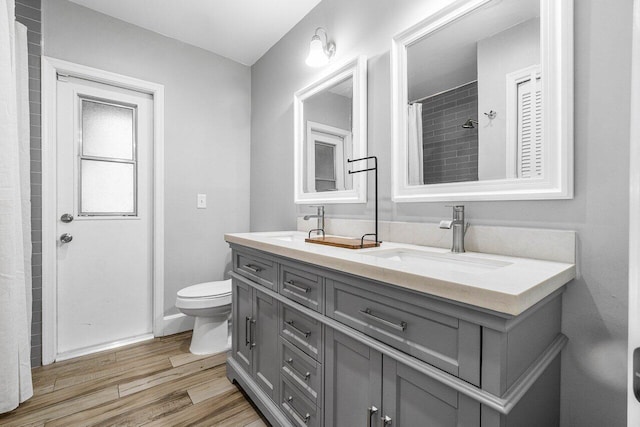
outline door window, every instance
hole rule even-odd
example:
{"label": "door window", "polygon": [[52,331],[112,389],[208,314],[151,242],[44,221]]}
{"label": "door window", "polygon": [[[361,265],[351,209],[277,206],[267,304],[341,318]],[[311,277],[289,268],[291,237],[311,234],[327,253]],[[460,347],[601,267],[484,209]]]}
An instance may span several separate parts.
{"label": "door window", "polygon": [[79,216],[137,216],[137,173],[136,140],[137,116],[135,107],[102,100],[84,98],[80,97],[79,133],[80,137],[79,209]]}

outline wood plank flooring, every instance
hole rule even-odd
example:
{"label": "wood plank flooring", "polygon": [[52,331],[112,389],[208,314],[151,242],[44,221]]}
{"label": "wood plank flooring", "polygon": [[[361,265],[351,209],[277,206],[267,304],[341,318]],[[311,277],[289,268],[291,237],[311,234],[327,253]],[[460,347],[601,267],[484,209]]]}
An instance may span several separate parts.
{"label": "wood plank flooring", "polygon": [[22,427],[125,426],[169,427],[186,426],[208,427],[213,426],[262,427],[269,426],[236,385],[230,383],[226,377],[226,353],[209,356],[196,356],[189,353],[191,333],[187,332],[86,356],[33,369],[34,396],[12,412],[0,415],[0,426]]}

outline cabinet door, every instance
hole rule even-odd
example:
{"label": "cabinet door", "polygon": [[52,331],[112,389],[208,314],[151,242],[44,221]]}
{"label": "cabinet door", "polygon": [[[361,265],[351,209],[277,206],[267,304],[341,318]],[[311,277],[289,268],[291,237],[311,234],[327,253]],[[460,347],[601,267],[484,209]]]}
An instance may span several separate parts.
{"label": "cabinet door", "polygon": [[326,348],[325,371],[325,427],[379,426],[379,411],[371,416],[369,410],[372,406],[380,409],[382,362],[380,353],[330,328],[326,328],[325,342]]}
{"label": "cabinet door", "polygon": [[459,393],[443,384],[390,358],[383,356],[383,370],[382,405],[383,411],[381,416],[390,418],[390,425],[397,427],[427,426],[432,427],[480,427],[480,404],[469,397]]}
{"label": "cabinet door", "polygon": [[277,302],[278,301],[254,288],[253,309],[253,313],[255,321],[253,325],[252,337],[254,372],[254,377],[259,386],[274,400],[278,399],[276,389],[279,377],[279,365],[278,350],[279,346],[278,333],[278,317]]}
{"label": "cabinet door", "polygon": [[233,279],[233,292],[232,296],[233,300],[232,308],[233,326],[233,357],[242,367],[247,373],[252,374],[252,352],[250,339],[252,316],[252,297],[253,291],[250,286],[238,280]]}

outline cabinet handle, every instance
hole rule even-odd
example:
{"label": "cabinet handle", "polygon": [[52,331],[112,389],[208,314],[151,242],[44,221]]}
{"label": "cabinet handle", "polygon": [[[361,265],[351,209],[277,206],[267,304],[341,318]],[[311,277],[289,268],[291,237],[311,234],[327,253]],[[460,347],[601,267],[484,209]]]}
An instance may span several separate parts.
{"label": "cabinet handle", "polygon": [[250,264],[246,264],[242,267],[253,272],[254,273],[258,273],[264,269],[260,267]]}
{"label": "cabinet handle", "polygon": [[[302,419],[305,424],[307,424],[310,418],[310,414],[306,412],[305,416],[303,416],[290,404],[289,406],[291,410],[298,418]],[[292,395],[287,398],[287,403],[291,403],[293,399]]]}
{"label": "cabinet handle", "polygon": [[370,319],[376,321],[399,331],[405,331],[407,326],[407,322],[401,321],[399,324],[374,315],[368,307],[364,310],[360,310],[361,314]]}
{"label": "cabinet handle", "polygon": [[310,288],[297,285],[293,280],[288,280],[290,281],[285,281],[284,284],[288,285],[288,286],[298,290],[304,293],[308,293],[310,290]]}
{"label": "cabinet handle", "polygon": [[291,329],[307,338],[310,336],[311,332],[312,331],[304,331],[296,327],[293,320],[285,321],[286,325],[287,323],[291,328]]}
{"label": "cabinet handle", "polygon": [[372,405],[372,406],[368,408],[367,415],[367,427],[372,427],[372,419],[374,414],[378,412],[378,408]]}
{"label": "cabinet handle", "polygon": [[385,415],[386,416],[381,417],[381,419],[383,422],[383,427],[385,427],[391,425],[392,421],[392,420],[389,416]]}
{"label": "cabinet handle", "polygon": [[251,317],[247,317],[249,316],[245,317],[245,346],[247,346],[251,343],[250,334],[249,322],[251,321]]}
{"label": "cabinet handle", "polygon": [[304,381],[308,381],[308,380],[310,377],[310,372],[307,371],[305,374],[303,374],[295,369],[293,366],[294,361],[292,358],[288,358],[287,360],[286,358],[286,363],[290,365],[293,372],[298,374],[298,375],[303,377]]}
{"label": "cabinet handle", "polygon": [[249,327],[250,333],[250,341],[251,341],[250,345],[250,349],[253,349],[256,345],[254,333],[255,331],[256,320],[252,318],[250,321],[250,329]]}

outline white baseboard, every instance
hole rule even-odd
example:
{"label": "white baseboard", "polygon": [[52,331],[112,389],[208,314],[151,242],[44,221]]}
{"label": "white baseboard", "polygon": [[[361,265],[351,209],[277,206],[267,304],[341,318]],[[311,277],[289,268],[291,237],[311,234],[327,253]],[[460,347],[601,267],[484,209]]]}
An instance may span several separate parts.
{"label": "white baseboard", "polygon": [[163,336],[175,334],[193,329],[194,325],[195,318],[191,316],[187,316],[182,313],[166,316],[163,319],[164,326],[163,329]]}
{"label": "white baseboard", "polygon": [[54,362],[58,362],[107,350],[110,350],[128,345],[138,343],[143,341],[152,340],[154,337],[152,333],[142,335],[112,342],[97,345],[72,351],[58,354]]}

